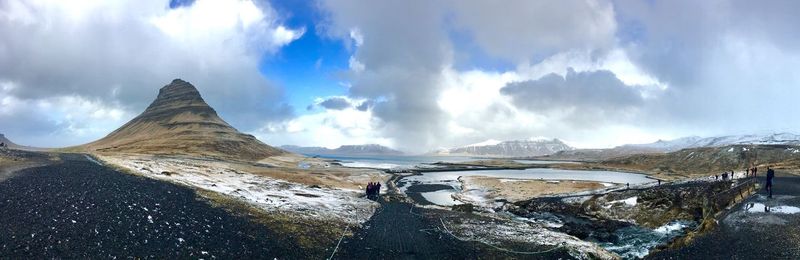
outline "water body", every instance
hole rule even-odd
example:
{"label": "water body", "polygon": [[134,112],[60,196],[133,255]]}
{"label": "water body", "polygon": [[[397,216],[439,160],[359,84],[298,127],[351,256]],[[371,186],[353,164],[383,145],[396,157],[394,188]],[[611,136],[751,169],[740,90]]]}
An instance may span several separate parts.
{"label": "water body", "polygon": [[370,155],[320,155],[306,154],[306,156],[315,156],[321,158],[339,160],[343,166],[350,167],[379,168],[377,169],[405,169],[417,167],[432,167],[428,164],[439,162],[456,163],[480,160],[484,158],[459,156],[388,156],[384,155],[380,156]]}
{"label": "water body", "polygon": [[541,180],[569,180],[592,181],[621,184],[630,183],[631,185],[647,183],[654,181],[646,176],[641,174],[607,171],[571,170],[536,168],[521,170],[491,170],[469,171],[427,172],[420,175],[406,177],[400,180],[398,184],[402,191],[407,192],[410,187],[423,185],[446,185],[434,191],[421,192],[422,197],[434,204],[445,206],[461,203],[452,199],[451,195],[461,191],[461,184],[458,180],[459,177],[466,176],[482,176],[512,179]]}
{"label": "water body", "polygon": [[685,221],[674,221],[655,229],[650,229],[636,226],[632,226],[619,229],[615,233],[617,240],[611,243],[600,243],[600,246],[610,251],[618,254],[624,259],[638,259],[643,258],[649,254],[650,250],[656,247],[667,243],[676,237],[685,233],[686,228],[695,228],[697,223]]}

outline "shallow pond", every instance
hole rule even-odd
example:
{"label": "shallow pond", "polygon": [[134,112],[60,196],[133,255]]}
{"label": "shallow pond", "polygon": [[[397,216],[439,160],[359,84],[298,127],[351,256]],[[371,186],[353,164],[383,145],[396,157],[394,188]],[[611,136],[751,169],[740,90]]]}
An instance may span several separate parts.
{"label": "shallow pond", "polygon": [[535,169],[515,170],[488,170],[466,171],[426,172],[420,175],[405,177],[398,182],[398,186],[403,192],[407,192],[408,188],[414,186],[438,184],[440,188],[431,191],[421,192],[420,193],[424,199],[431,203],[444,206],[448,206],[460,203],[452,199],[451,195],[461,190],[461,184],[458,180],[459,177],[466,176],[483,176],[510,179],[543,180],[568,180],[595,181],[605,183],[610,183],[623,184],[630,183],[631,185],[647,183],[654,181],[646,176],[641,174],[607,171],[569,170],[556,169],[534,168]]}

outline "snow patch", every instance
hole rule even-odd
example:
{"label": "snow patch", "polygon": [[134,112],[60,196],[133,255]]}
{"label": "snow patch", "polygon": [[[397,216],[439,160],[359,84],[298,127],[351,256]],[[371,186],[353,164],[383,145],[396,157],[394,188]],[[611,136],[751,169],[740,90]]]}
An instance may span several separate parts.
{"label": "snow patch", "polygon": [[109,163],[121,166],[148,177],[177,183],[225,194],[268,211],[287,213],[300,217],[312,219],[339,220],[346,223],[359,225],[371,217],[378,204],[365,198],[360,198],[361,191],[333,188],[312,188],[306,185],[238,171],[228,168],[223,164],[199,160],[170,158],[145,159],[133,158],[105,157],[101,159]]}
{"label": "snow patch", "polygon": [[615,204],[624,204],[628,206],[636,206],[637,204],[638,195],[627,199],[621,200],[611,201],[608,203],[612,205]]}
{"label": "snow patch", "polygon": [[793,214],[800,213],[800,208],[792,206],[784,206],[786,205],[769,207],[762,203],[754,203],[751,205],[746,205],[745,210],[749,213],[757,213],[762,212],[788,214]]}

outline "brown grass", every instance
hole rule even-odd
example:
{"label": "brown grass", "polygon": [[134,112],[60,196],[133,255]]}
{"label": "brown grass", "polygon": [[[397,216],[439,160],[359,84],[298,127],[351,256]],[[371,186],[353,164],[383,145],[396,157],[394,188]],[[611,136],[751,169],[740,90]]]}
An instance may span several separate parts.
{"label": "brown grass", "polygon": [[567,193],[600,189],[606,187],[599,182],[581,181],[560,181],[556,183],[552,181],[534,180],[517,180],[504,182],[500,180],[508,178],[502,178],[479,176],[471,176],[469,177],[462,177],[464,181],[469,184],[469,188],[484,188],[488,190],[493,197],[500,197],[505,198],[510,201],[520,201],[544,195]]}

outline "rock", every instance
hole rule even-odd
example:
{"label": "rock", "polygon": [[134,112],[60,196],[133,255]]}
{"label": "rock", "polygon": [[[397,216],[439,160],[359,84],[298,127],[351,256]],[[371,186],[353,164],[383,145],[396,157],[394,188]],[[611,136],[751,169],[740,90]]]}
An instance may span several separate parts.
{"label": "rock", "polygon": [[452,206],[452,210],[457,211],[469,213],[472,213],[474,210],[474,205],[470,204],[457,204],[459,205],[454,205]]}

